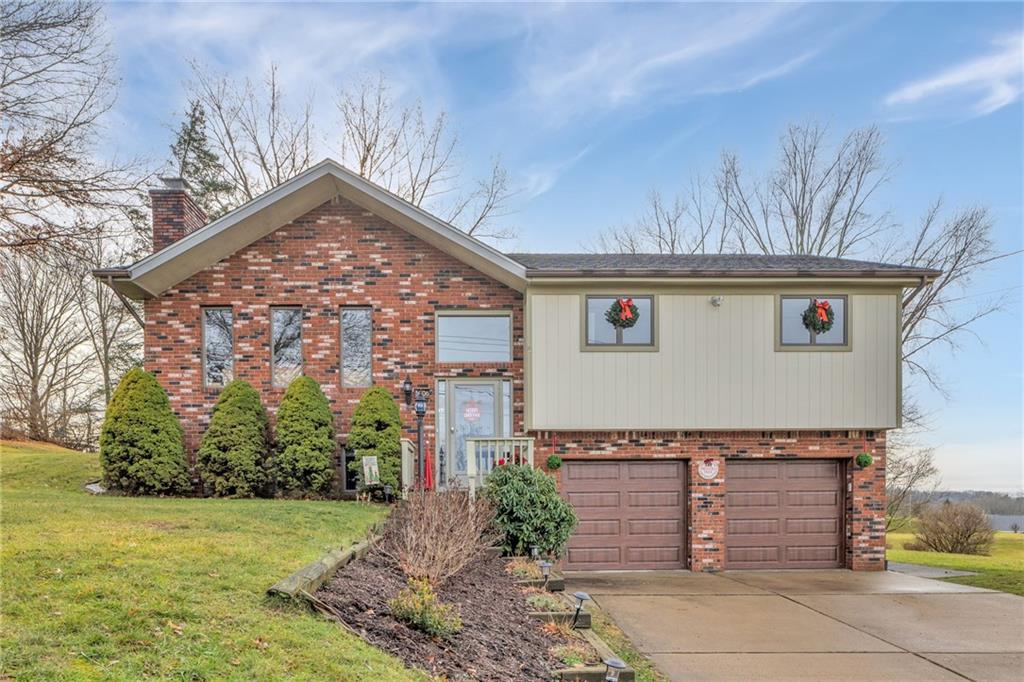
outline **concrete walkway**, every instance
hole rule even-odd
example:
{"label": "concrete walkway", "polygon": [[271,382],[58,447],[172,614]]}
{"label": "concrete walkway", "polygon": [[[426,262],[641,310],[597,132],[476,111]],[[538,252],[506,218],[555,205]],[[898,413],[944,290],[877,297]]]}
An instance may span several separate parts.
{"label": "concrete walkway", "polygon": [[566,590],[586,590],[661,670],[673,680],[1002,680],[1024,680],[1024,598],[982,589],[894,573],[859,573],[835,571],[728,572],[714,575],[683,572],[609,572],[568,574]]}

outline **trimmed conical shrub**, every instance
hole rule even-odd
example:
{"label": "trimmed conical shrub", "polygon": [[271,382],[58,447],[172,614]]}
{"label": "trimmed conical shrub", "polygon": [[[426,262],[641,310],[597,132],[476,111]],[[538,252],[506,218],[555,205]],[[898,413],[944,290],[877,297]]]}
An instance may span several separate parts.
{"label": "trimmed conical shrub", "polygon": [[267,492],[269,478],[268,471],[270,461],[267,442],[268,419],[258,393],[246,380],[234,380],[223,389],[213,410],[210,423],[197,454],[197,465],[205,493],[216,496],[249,497]]}
{"label": "trimmed conical shrub", "polygon": [[399,409],[391,394],[385,388],[377,386],[366,391],[353,412],[352,423],[346,444],[355,454],[355,460],[349,464],[350,469],[362,476],[362,456],[377,456],[381,485],[392,485],[398,491],[401,468],[401,425]]}
{"label": "trimmed conical shrub", "polygon": [[330,491],[334,475],[333,456],[335,449],[333,421],[329,403],[317,382],[309,377],[301,376],[290,382],[278,409],[275,432],[277,484],[280,492],[288,496],[323,495]]}
{"label": "trimmed conical shrub", "polygon": [[172,410],[166,393],[153,374],[136,367],[127,372],[118,385],[107,408],[100,436],[100,459],[105,483],[109,488],[132,494],[148,494],[169,495],[187,493],[191,488],[183,441],[183,432],[179,422]]}

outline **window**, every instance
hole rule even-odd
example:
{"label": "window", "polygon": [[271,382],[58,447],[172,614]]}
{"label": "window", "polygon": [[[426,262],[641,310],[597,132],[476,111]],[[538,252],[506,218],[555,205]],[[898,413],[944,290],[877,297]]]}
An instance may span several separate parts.
{"label": "window", "polygon": [[[586,346],[593,347],[607,346],[612,347],[623,346],[654,347],[654,298],[650,296],[621,296],[587,296],[585,300],[586,334]],[[609,309],[619,298],[631,298],[638,311],[638,320],[634,326],[626,329],[617,328],[607,321],[606,314]]]}
{"label": "window", "polygon": [[341,308],[341,379],[343,387],[366,387],[372,385],[372,312],[370,308],[352,307]]}
{"label": "window", "polygon": [[459,314],[439,313],[437,317],[437,362],[509,362],[511,358],[511,315],[507,313],[467,314]]}
{"label": "window", "polygon": [[273,307],[271,311],[271,328],[272,348],[271,358],[272,386],[280,388],[287,387],[291,381],[302,374],[302,340],[301,336],[302,318],[302,309],[297,307]]}
{"label": "window", "polygon": [[232,312],[231,308],[204,308],[202,320],[203,350],[203,365],[204,385],[209,388],[221,388],[233,379],[233,345]]}
{"label": "window", "polygon": [[[840,348],[848,347],[847,332],[847,319],[848,309],[846,296],[802,295],[800,296],[780,296],[779,317],[779,346],[786,347],[814,346]],[[827,332],[816,334],[803,325],[803,314],[815,299],[828,302],[834,314],[833,327]]]}

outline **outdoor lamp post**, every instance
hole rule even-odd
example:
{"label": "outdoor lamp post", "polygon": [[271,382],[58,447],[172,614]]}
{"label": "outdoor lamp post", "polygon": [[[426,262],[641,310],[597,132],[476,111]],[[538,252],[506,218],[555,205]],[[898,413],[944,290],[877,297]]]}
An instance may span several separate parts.
{"label": "outdoor lamp post", "polygon": [[611,658],[603,661],[606,666],[605,677],[606,682],[618,682],[621,672],[626,668],[626,664],[622,661],[615,658]]}
{"label": "outdoor lamp post", "polygon": [[541,570],[544,581],[544,585],[546,588],[550,576],[550,572],[552,565],[552,563],[546,560],[539,561],[539,566]]}
{"label": "outdoor lamp post", "polygon": [[415,403],[414,407],[417,421],[417,445],[418,467],[418,478],[420,486],[424,486],[426,479],[426,468],[424,452],[423,425],[424,418],[427,406],[427,401],[430,395],[429,389],[416,389],[415,394]]}
{"label": "outdoor lamp post", "polygon": [[572,622],[571,627],[575,628],[577,624],[578,618],[584,607],[584,602],[590,599],[589,594],[585,592],[579,591],[574,593],[574,597],[578,600]]}

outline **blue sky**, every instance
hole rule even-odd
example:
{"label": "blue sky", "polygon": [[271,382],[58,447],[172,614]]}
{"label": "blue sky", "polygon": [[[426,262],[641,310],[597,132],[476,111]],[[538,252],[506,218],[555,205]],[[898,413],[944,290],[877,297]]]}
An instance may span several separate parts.
{"label": "blue sky", "polygon": [[[189,58],[230,74],[257,78],[270,62],[277,62],[286,89],[297,96],[313,93],[325,155],[331,147],[334,102],[339,88],[366,73],[384,71],[403,99],[421,98],[428,110],[446,109],[460,132],[466,173],[481,173],[498,154],[521,189],[511,220],[521,236],[508,250],[580,251],[600,230],[630,221],[652,187],[671,195],[696,174],[710,172],[723,148],[739,153],[745,167],[757,172],[771,164],[778,135],[788,122],[822,121],[839,135],[856,126],[879,124],[888,141],[887,156],[898,166],[878,205],[912,226],[930,202],[942,195],[950,208],[979,203],[992,207],[998,247],[1006,252],[1020,250],[1024,223],[1024,142],[1021,105],[1024,11],[1019,3],[710,5],[455,4],[431,5],[246,4],[176,5],[123,3],[107,8],[124,86],[110,123],[118,152],[163,160],[177,113],[183,109]],[[1005,309],[975,326],[978,338],[964,337],[959,353],[936,352],[949,399],[911,381],[909,385],[932,415],[934,443],[947,488],[1022,489],[1022,258],[1015,255],[979,276],[963,306],[1002,296]]]}

